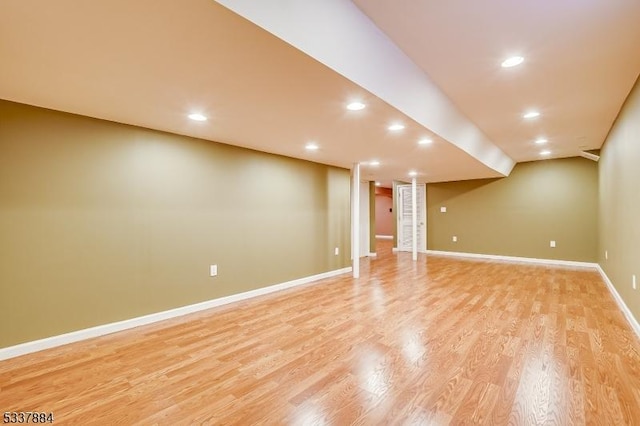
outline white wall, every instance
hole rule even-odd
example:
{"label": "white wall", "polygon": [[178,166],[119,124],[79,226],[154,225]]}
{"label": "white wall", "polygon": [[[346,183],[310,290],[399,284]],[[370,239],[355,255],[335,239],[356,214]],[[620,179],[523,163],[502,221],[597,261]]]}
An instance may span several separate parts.
{"label": "white wall", "polygon": [[369,205],[370,201],[369,196],[369,182],[360,182],[360,232],[359,230],[360,238],[360,257],[368,256],[370,243],[370,214]]}

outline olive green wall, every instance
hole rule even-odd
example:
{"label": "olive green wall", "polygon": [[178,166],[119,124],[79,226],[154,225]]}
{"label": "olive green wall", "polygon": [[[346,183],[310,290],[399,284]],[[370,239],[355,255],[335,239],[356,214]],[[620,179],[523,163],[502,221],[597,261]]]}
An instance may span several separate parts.
{"label": "olive green wall", "polygon": [[[578,157],[574,158],[521,163],[516,165],[509,177],[497,179],[487,179],[427,184],[428,229],[428,250],[435,250],[550,259],[595,262],[597,258],[597,226],[598,170],[595,162]],[[550,248],[550,240],[556,240],[557,248]],[[439,212],[442,206],[448,208],[446,213]],[[458,242],[452,242],[452,236],[457,236]]]}
{"label": "olive green wall", "polygon": [[[599,232],[600,242],[598,256],[599,263],[636,319],[640,321],[640,82],[637,81],[608,136],[602,150],[599,163],[600,175],[599,208],[600,221]],[[632,277],[635,273],[637,280],[638,290],[632,289]],[[605,259],[605,249],[608,253],[608,259]]]}
{"label": "olive green wall", "polygon": [[[8,102],[0,100],[0,347],[157,312],[349,266],[349,171],[206,141]],[[218,264],[219,276],[209,277],[209,264]],[[341,256],[334,256],[334,247],[340,247]]]}

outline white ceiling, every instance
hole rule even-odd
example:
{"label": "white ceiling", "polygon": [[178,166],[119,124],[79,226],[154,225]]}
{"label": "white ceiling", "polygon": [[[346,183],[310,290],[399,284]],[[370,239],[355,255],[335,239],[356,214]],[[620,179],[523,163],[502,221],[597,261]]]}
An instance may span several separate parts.
{"label": "white ceiling", "polygon": [[[432,110],[426,118],[394,101],[392,96],[358,84],[268,32],[211,0],[154,0],[91,2],[76,0],[3,0],[0,4],[0,98],[135,125],[212,140],[343,167],[377,158],[382,164],[377,167],[364,166],[363,177],[374,180],[406,179],[408,170],[419,170],[419,181],[441,181],[499,176],[506,173],[490,158],[524,161],[540,158],[531,140],[541,134],[548,137],[554,157],[577,155],[578,145],[599,148],[640,69],[640,2],[619,0],[507,1],[464,2],[459,0],[443,2],[404,0],[393,2],[357,0],[357,4],[436,84],[470,122],[456,121],[481,136],[482,151],[464,143],[469,131],[454,133],[439,125],[440,115]],[[498,63],[511,52],[523,54],[528,60],[518,69],[501,70]],[[518,114],[529,107],[538,107],[544,115],[534,123],[523,123]],[[356,98],[364,100],[368,108],[359,112],[345,111],[345,103]],[[187,120],[186,114],[198,109],[211,117],[203,124]],[[397,119],[408,126],[404,131],[393,135],[385,127]],[[321,149],[313,154],[304,150],[305,142],[316,141]],[[430,146],[416,146],[422,136],[435,140]],[[319,3],[351,3],[347,0],[333,0]],[[505,24],[511,17],[516,23]]]}
{"label": "white ceiling", "polygon": [[[540,147],[532,143],[538,137],[546,138],[553,157],[579,156],[580,148],[593,149],[600,148],[623,102],[640,73],[640,0],[453,0],[441,1],[419,0],[397,0],[390,2],[371,0],[353,0],[357,5],[417,64],[437,83],[463,113],[481,128],[504,152],[519,162],[539,159]],[[503,70],[499,65],[503,59],[516,54],[527,58],[521,66]],[[542,114],[539,119],[528,122],[522,121],[521,114],[528,109],[538,109]]]}

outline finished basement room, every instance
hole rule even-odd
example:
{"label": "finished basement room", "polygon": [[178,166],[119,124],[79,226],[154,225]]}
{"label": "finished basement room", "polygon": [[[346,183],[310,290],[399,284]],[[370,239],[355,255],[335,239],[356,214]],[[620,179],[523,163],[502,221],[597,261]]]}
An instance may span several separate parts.
{"label": "finished basement room", "polygon": [[640,425],[640,121],[640,2],[601,0],[444,1],[146,0],[78,1],[3,0],[0,4],[0,409],[3,423],[126,425],[462,425]]}

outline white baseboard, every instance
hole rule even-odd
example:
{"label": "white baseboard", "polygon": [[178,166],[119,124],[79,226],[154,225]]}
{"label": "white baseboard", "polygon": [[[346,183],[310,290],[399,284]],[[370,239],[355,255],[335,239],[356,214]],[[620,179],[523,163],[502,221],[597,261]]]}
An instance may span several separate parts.
{"label": "white baseboard", "polygon": [[393,238],[393,236],[391,235],[375,235],[375,238],[378,239],[392,240]]}
{"label": "white baseboard", "polygon": [[474,258],[524,263],[538,264],[545,265],[568,266],[595,269],[598,267],[598,263],[550,259],[530,258],[524,257],[508,256],[472,253],[427,250],[427,254],[433,255],[444,256],[468,258]]}
{"label": "white baseboard", "polygon": [[638,337],[640,338],[640,324],[634,316],[619,294],[611,281],[605,272],[600,265],[597,265],[597,269],[622,312],[623,312],[627,320]]}
{"label": "white baseboard", "polygon": [[[411,253],[411,251],[400,250],[400,249],[396,247],[392,247],[392,252],[397,253],[403,252],[407,253]],[[418,249],[417,252],[420,253],[427,254],[430,252],[427,250]]]}
{"label": "white baseboard", "polygon": [[97,326],[64,334],[24,343],[0,349],[0,361],[11,358],[75,342],[105,335],[185,315],[255,297],[260,296],[331,277],[351,272],[353,267],[347,267],[274,285],[190,305],[117,322]]}
{"label": "white baseboard", "polygon": [[370,257],[377,257],[377,253],[373,252],[371,252],[367,255]]}

